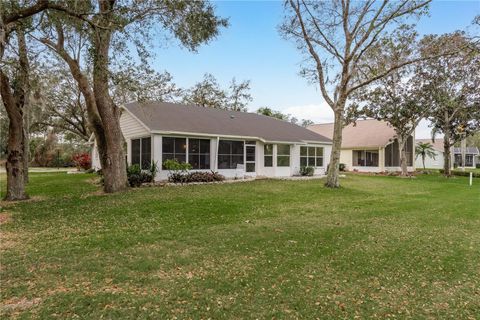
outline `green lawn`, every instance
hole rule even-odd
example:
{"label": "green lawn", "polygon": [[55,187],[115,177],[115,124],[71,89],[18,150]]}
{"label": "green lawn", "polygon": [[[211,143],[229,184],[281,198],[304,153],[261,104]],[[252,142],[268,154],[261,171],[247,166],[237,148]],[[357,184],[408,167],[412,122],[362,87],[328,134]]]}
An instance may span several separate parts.
{"label": "green lawn", "polygon": [[2,208],[1,243],[1,297],[0,318],[26,318],[137,319],[309,319],[426,318],[477,319],[480,314],[480,179],[476,179],[473,187],[468,187],[467,178],[457,177],[448,180],[436,175],[421,176],[415,179],[351,175],[342,180],[343,189],[325,190],[322,181],[258,181],[232,184],[142,188],[116,195],[103,195],[91,181],[93,175],[70,175],[59,173],[32,174],[28,190],[34,200]]}

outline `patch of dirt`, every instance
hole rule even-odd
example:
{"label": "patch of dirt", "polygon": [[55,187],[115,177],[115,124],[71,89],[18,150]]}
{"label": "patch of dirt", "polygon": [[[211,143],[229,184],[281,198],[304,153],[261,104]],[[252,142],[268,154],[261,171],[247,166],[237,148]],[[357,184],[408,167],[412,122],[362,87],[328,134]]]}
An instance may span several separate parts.
{"label": "patch of dirt", "polygon": [[48,198],[44,196],[33,196],[28,199],[24,200],[16,201],[10,201],[0,200],[0,209],[1,207],[5,208],[13,206],[19,203],[25,203],[41,201],[42,201]]}
{"label": "patch of dirt", "polygon": [[0,251],[3,251],[11,248],[17,245],[17,241],[14,239],[16,238],[14,233],[10,232],[0,232]]}
{"label": "patch of dirt", "polygon": [[7,212],[2,212],[4,213],[0,213],[0,225],[6,224],[7,223],[11,221],[11,214]]}
{"label": "patch of dirt", "polygon": [[1,304],[0,309],[2,311],[15,311],[28,309],[41,302],[40,298],[29,299],[25,298],[15,298],[17,297],[9,299]]}

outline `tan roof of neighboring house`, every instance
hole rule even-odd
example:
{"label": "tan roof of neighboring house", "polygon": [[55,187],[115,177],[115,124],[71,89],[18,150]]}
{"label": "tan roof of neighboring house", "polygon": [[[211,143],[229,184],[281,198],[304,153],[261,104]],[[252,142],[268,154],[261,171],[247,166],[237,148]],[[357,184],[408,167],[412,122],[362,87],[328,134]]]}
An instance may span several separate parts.
{"label": "tan roof of neighboring house", "polygon": [[[395,135],[395,131],[387,122],[370,119],[365,120],[359,120],[354,124],[350,124],[342,129],[342,148],[345,149],[363,147],[384,147],[394,139]],[[308,129],[331,139],[333,138],[333,123],[329,123],[327,124],[316,124],[308,127]]]}
{"label": "tan roof of neighboring house", "polygon": [[443,139],[444,138],[439,138],[441,139],[435,139],[434,143],[433,141],[432,143],[432,139],[416,139],[415,142],[418,143],[420,142],[425,143],[430,143],[436,151],[443,152],[444,152]]}
{"label": "tan roof of neighboring house", "polygon": [[224,110],[172,103],[160,102],[135,102],[124,105],[123,107],[152,131],[179,133],[204,134],[224,136],[258,138],[268,142],[298,142],[302,143],[307,142],[332,143],[329,138],[313,132],[303,127],[278,119],[254,113]]}

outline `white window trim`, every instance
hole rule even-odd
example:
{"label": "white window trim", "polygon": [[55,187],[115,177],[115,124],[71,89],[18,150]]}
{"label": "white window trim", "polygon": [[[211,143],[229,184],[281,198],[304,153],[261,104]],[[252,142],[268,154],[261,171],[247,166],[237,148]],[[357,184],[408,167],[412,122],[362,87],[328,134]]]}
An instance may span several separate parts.
{"label": "white window trim", "polygon": [[[300,153],[299,151],[300,157],[300,161],[301,159],[302,158],[307,158],[307,165],[308,167],[319,168],[325,168],[325,147],[323,146],[307,145],[304,145],[300,146]],[[315,148],[315,154],[313,157],[315,160],[315,166],[309,166],[308,164],[308,160],[310,157],[308,154],[308,148],[311,147]],[[307,149],[307,156],[302,156],[301,153],[301,149],[302,147],[306,147]],[[317,156],[317,148],[322,148],[323,150],[323,155],[321,156]],[[317,163],[317,158],[322,158],[322,166],[318,166]]]}
{"label": "white window trim", "polygon": [[[276,144],[275,155],[275,167],[282,168],[288,168],[292,166],[292,145],[288,144]],[[279,155],[281,157],[288,157],[289,159],[289,165],[287,166],[279,166],[278,163],[278,159]],[[289,153],[288,155],[280,154],[278,152],[278,146],[280,145],[285,145],[289,147]]]}

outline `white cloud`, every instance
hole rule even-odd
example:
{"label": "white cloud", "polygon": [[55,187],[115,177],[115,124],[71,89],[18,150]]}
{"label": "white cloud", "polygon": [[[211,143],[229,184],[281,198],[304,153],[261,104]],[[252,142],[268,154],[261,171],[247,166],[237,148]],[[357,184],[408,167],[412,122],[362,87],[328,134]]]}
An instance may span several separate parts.
{"label": "white cloud", "polygon": [[285,107],[281,109],[282,112],[290,115],[298,119],[308,119],[313,121],[316,123],[324,123],[333,122],[334,117],[333,116],[333,112],[327,103],[323,103],[321,104],[310,104],[306,105]]}

